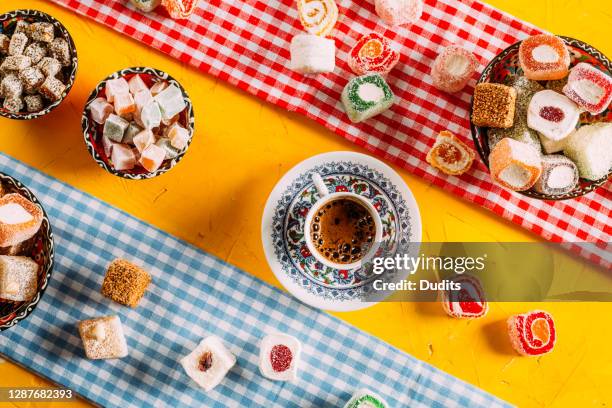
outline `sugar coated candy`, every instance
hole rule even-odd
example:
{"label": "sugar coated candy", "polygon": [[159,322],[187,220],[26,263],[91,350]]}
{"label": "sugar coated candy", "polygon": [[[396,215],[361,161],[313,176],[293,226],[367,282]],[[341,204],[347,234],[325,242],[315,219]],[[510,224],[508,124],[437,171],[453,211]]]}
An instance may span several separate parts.
{"label": "sugar coated candy", "polygon": [[570,72],[567,84],[563,89],[564,94],[582,108],[593,115],[599,114],[608,109],[612,100],[612,77],[591,65],[586,63],[578,63]]}
{"label": "sugar coated candy", "polygon": [[46,22],[36,22],[31,24],[28,31],[29,31],[32,40],[47,43],[51,43],[55,39],[54,30],[53,24]]}
{"label": "sugar coated candy", "polygon": [[37,289],[39,265],[35,261],[30,258],[22,256],[14,256],[0,255],[0,298],[2,299],[20,302],[30,300],[36,295]]}
{"label": "sugar coated candy", "polygon": [[133,137],[133,143],[139,152],[142,153],[149,145],[154,144],[156,140],[155,136],[150,129],[145,129]]}
{"label": "sugar coated candy", "polygon": [[215,388],[225,377],[229,371],[236,363],[236,357],[226,348],[221,339],[215,336],[211,336],[202,340],[198,346],[188,355],[183,358],[180,362],[189,377],[193,379],[198,385],[208,392]]}
{"label": "sugar coated candy", "polygon": [[143,129],[133,121],[129,123],[129,124],[124,135],[122,143],[130,144],[134,144],[134,139],[139,133],[143,131]]}
{"label": "sugar coated candy", "polygon": [[566,77],[568,74],[570,62],[570,54],[563,40],[557,36],[546,34],[540,34],[528,38],[522,41],[519,50],[519,61],[524,73],[527,78],[534,80],[554,80]]}
{"label": "sugar coated candy", "polygon": [[10,71],[19,71],[28,67],[32,64],[31,58],[23,55],[12,55],[5,58],[3,62],[0,65],[0,71],[6,73]]}
{"label": "sugar coated candy", "polygon": [[176,158],[181,152],[181,149],[178,149],[173,146],[172,145],[169,139],[165,137],[163,137],[158,139],[155,143],[158,146],[165,150],[166,155],[165,156],[165,160],[172,159]]}
{"label": "sugar coated candy", "polygon": [[70,66],[71,62],[70,48],[68,43],[65,39],[61,38],[56,38],[49,44],[48,49],[50,56],[54,58],[59,61],[62,66]]}
{"label": "sugar coated candy", "polygon": [[367,389],[360,389],[354,393],[352,397],[344,406],[344,408],[391,408],[384,399],[372,391]]}
{"label": "sugar coated candy", "polygon": [[315,35],[324,37],[329,35],[333,29],[338,19],[338,9],[334,0],[297,0],[298,14],[303,28],[309,33]]}
{"label": "sugar coated candy", "polygon": [[556,340],[556,330],[553,318],[549,313],[540,310],[536,310],[523,314],[512,315],[507,321],[508,331],[511,343],[514,349],[520,354],[526,356],[536,356],[548,353],[553,350]]}
{"label": "sugar coated candy", "polygon": [[122,358],[128,356],[128,350],[121,322],[119,316],[108,316],[79,322],[78,326],[79,332],[87,358],[92,359],[107,359]]}
{"label": "sugar coated candy", "polygon": [[461,91],[466,85],[478,68],[479,63],[475,56],[470,52],[458,46],[452,45],[444,49],[437,57],[432,67],[431,74],[434,86],[438,89],[445,92],[452,93]]}
{"label": "sugar coated candy", "polygon": [[6,97],[3,102],[3,108],[10,112],[16,113],[20,112],[23,108],[23,101],[21,97]]}
{"label": "sugar coated candy", "polygon": [[503,186],[509,189],[517,191],[523,191],[532,187],[540,176],[542,171],[541,157],[539,152],[532,146],[528,144],[520,142],[510,138],[505,138],[498,142],[489,155],[489,160],[491,175],[494,181]]}
{"label": "sugar coated candy", "polygon": [[114,100],[114,109],[116,114],[125,117],[132,114],[136,111],[136,106],[133,97],[131,93],[124,93],[115,95]]}
{"label": "sugar coated candy", "polygon": [[121,78],[111,79],[107,80],[105,87],[105,92],[108,102],[114,103],[114,99],[116,95],[121,94],[126,94],[130,91],[128,82],[122,76]]}
{"label": "sugar coated candy", "polygon": [[8,50],[8,55],[22,55],[28,43],[28,38],[26,34],[22,33],[16,33],[11,37]]}
{"label": "sugar coated candy", "polygon": [[103,124],[114,109],[112,105],[108,103],[105,98],[98,97],[91,102],[88,106],[92,120],[99,124]]}
{"label": "sugar coated candy", "polygon": [[499,128],[508,128],[512,127],[514,123],[517,93],[515,89],[506,85],[491,83],[481,83],[476,86],[473,98],[473,104],[472,121],[475,126],[479,126]]}
{"label": "sugar coated candy", "polygon": [[50,76],[52,77],[56,76],[61,70],[61,64],[55,59],[51,57],[43,57],[36,66],[43,72],[43,74],[48,77]]}
{"label": "sugar coated candy", "polygon": [[536,93],[545,89],[539,82],[531,80],[523,76],[518,76],[513,78],[512,78],[508,85],[515,89],[517,93],[516,104],[516,115],[515,120],[519,119],[520,116],[525,122],[530,101]]}
{"label": "sugar coated candy", "polygon": [[37,112],[41,111],[44,107],[44,103],[42,97],[39,95],[26,95],[24,98],[24,102],[26,106],[26,110],[31,113]]}
{"label": "sugar coated candy", "polygon": [[19,194],[10,193],[0,197],[0,247],[8,247],[19,244],[33,237],[39,231],[43,218],[43,213],[40,207]]}
{"label": "sugar coated candy", "polygon": [[113,166],[114,170],[128,170],[134,168],[137,162],[137,158],[133,150],[127,145],[118,143],[113,145],[111,155],[111,159]]}
{"label": "sugar coated candy", "polygon": [[429,152],[427,156],[427,163],[449,175],[459,175],[465,173],[471,166],[475,157],[474,151],[449,131],[442,131],[437,137],[434,145]]}
{"label": "sugar coated candy", "polygon": [[375,9],[377,14],[387,25],[394,26],[412,24],[416,22],[421,18],[423,11],[423,0],[375,0]]}
{"label": "sugar coated candy", "polygon": [[169,119],[175,116],[184,110],[187,106],[182,92],[176,85],[172,84],[166,88],[155,96],[154,98],[158,105],[161,112],[162,119]]}
{"label": "sugar coated candy", "polygon": [[335,53],[336,51],[334,39],[329,39],[311,34],[299,34],[293,37],[290,46],[290,53],[291,57],[290,68],[295,71],[304,74],[315,74],[332,72],[335,68]]}
{"label": "sugar coated candy", "polygon": [[[154,101],[153,97],[150,90],[146,88],[146,90],[139,91],[135,93],[133,95],[136,107],[139,112],[143,109],[144,106]],[[160,116],[161,118],[161,114],[160,112]]]}
{"label": "sugar coated candy", "polygon": [[576,164],[568,158],[562,155],[548,155],[542,157],[542,174],[534,186],[534,190],[542,194],[555,195],[565,194],[573,190],[576,186],[579,180],[579,173]]}
{"label": "sugar coated candy", "polygon": [[485,297],[484,291],[479,279],[473,276],[465,274],[457,275],[449,280],[462,286],[459,290],[445,290],[441,291],[443,308],[449,316],[459,318],[479,318],[485,316],[488,311],[488,303]]}
{"label": "sugar coated candy", "polygon": [[52,102],[57,101],[61,99],[66,87],[61,81],[53,77],[47,77],[44,82],[40,85],[39,90],[40,94]]}
{"label": "sugar coated candy", "polygon": [[169,140],[172,146],[177,149],[181,150],[188,146],[189,138],[189,131],[178,123],[174,123],[166,129],[165,135]]}
{"label": "sugar coated candy", "polygon": [[560,152],[564,150],[567,140],[569,136],[563,139],[559,140],[553,140],[541,134],[536,132],[538,136],[543,153],[547,154],[551,154]]}
{"label": "sugar coated candy", "polygon": [[25,92],[32,92],[37,90],[40,85],[45,81],[45,77],[43,73],[37,68],[33,67],[29,67],[19,72],[19,78],[23,84]]}
{"label": "sugar coated candy", "polygon": [[165,159],[166,153],[165,149],[155,144],[150,144],[142,151],[139,162],[146,171],[150,172],[154,172],[158,170],[162,164]]}
{"label": "sugar coated candy", "polygon": [[4,76],[0,82],[0,93],[3,97],[8,98],[18,98],[22,95],[23,91],[23,83],[16,74],[9,74]]}
{"label": "sugar coated candy", "polygon": [[144,12],[150,12],[160,5],[161,1],[162,0],[130,0],[130,3],[140,10]]}
{"label": "sugar coated candy", "polygon": [[598,123],[584,126],[583,126],[570,136],[567,140],[564,149],[564,154],[569,158],[576,163],[581,178],[592,180],[597,180],[607,176],[612,168],[612,123]]}
{"label": "sugar coated candy", "polygon": [[373,117],[386,111],[394,104],[395,97],[391,89],[380,74],[368,74],[363,76],[352,78],[345,87],[342,94],[342,102],[346,112],[350,120],[355,123],[361,122]]}
{"label": "sugar coated candy", "polygon": [[261,374],[267,378],[272,380],[283,381],[295,381],[297,378],[297,374],[301,350],[301,343],[295,338],[291,336],[283,334],[270,334],[263,338],[260,344],[259,367]]}
{"label": "sugar coated candy", "polygon": [[194,12],[197,7],[199,0],[161,0],[162,5],[168,12],[171,17],[175,19],[186,19]]}
{"label": "sugar coated candy", "polygon": [[531,100],[528,110],[527,119],[529,127],[539,132],[550,140],[557,141],[562,140],[575,130],[579,120],[581,112],[577,105],[565,96],[554,91],[550,90],[545,90],[536,93]]}
{"label": "sugar coated candy", "polygon": [[4,55],[8,54],[8,51],[10,43],[10,39],[7,35],[0,33],[0,55]]}
{"label": "sugar coated candy", "polygon": [[129,90],[132,95],[136,95],[138,92],[147,90],[148,92],[148,87],[140,75],[136,74],[128,81]]}
{"label": "sugar coated candy", "polygon": [[142,126],[147,129],[151,129],[159,127],[162,119],[162,115],[159,104],[154,100],[153,101],[143,106],[138,116],[139,121]]}
{"label": "sugar coated candy", "polygon": [[104,123],[103,131],[103,135],[113,141],[117,143],[121,143],[123,139],[125,131],[128,128],[129,122],[119,116],[114,114],[110,114]]}
{"label": "sugar coated candy", "polygon": [[33,65],[39,63],[47,54],[47,47],[43,43],[39,42],[35,42],[28,45],[24,51],[23,55],[29,57]]}
{"label": "sugar coated candy", "polygon": [[388,74],[395,66],[398,62],[400,57],[399,53],[391,47],[391,45],[387,39],[378,33],[372,32],[363,36],[359,40],[349,53],[349,65],[353,72],[358,75],[363,75],[367,73],[377,73],[383,75]]}
{"label": "sugar coated candy", "polygon": [[14,29],[13,34],[22,33],[28,36],[30,32],[30,23],[24,20],[18,20],[15,25]]}

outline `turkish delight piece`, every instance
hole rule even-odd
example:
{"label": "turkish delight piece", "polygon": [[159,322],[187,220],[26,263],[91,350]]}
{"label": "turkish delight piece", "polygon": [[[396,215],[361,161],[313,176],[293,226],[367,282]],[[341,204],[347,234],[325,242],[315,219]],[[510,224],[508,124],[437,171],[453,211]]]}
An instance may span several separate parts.
{"label": "turkish delight piece", "polygon": [[270,334],[263,338],[260,344],[259,367],[261,374],[268,379],[280,381],[296,381],[297,375],[300,359],[301,349],[301,343],[295,338],[291,336],[283,334]]}
{"label": "turkish delight piece", "polygon": [[579,173],[576,164],[568,158],[562,155],[547,155],[542,158],[542,174],[534,186],[534,190],[542,194],[555,195],[565,194],[573,190],[576,186],[579,180]]}
{"label": "turkish delight piece", "polygon": [[166,150],[160,147],[155,144],[151,144],[142,151],[140,156],[139,163],[149,172],[153,172],[157,171],[162,164],[165,159],[166,154]]}
{"label": "turkish delight piece", "polygon": [[19,194],[10,193],[0,197],[0,247],[7,247],[19,244],[33,237],[39,231],[43,218],[43,213],[40,207]]}
{"label": "turkish delight piece", "polygon": [[91,117],[93,121],[99,124],[104,124],[108,117],[114,110],[113,106],[104,98],[98,97],[91,102],[88,107]]}
{"label": "turkish delight piece", "polygon": [[569,136],[563,139],[559,140],[554,140],[550,139],[543,135],[539,133],[537,133],[543,153],[547,154],[551,154],[561,152],[564,150],[567,140]]}
{"label": "turkish delight piece", "polygon": [[351,399],[345,404],[344,408],[391,408],[384,399],[372,391],[367,389],[361,389],[354,393]]}
{"label": "turkish delight piece", "polygon": [[111,156],[111,159],[114,169],[119,171],[126,170],[130,170],[134,168],[137,162],[136,156],[133,150],[127,145],[116,143],[118,144],[113,145]]}
{"label": "turkish delight piece", "polygon": [[33,65],[39,63],[43,58],[47,56],[47,46],[40,42],[34,42],[29,44],[24,51],[23,55],[29,57]]}
{"label": "turkish delight piece", "polygon": [[15,28],[12,35],[20,33],[28,36],[30,35],[30,23],[24,20],[18,20],[15,25]]}
{"label": "turkish delight piece", "polygon": [[154,100],[150,90],[146,89],[147,90],[142,90],[135,93],[134,95],[134,99],[136,107],[137,112],[140,112],[143,108],[146,105],[153,102]]}
{"label": "turkish delight piece", "polygon": [[124,137],[122,143],[127,144],[129,144],[133,145],[134,143],[134,137],[138,135],[139,133],[143,131],[143,129],[134,122],[130,122],[130,123],[124,135]]}
{"label": "turkish delight piece", "polygon": [[566,77],[568,74],[570,62],[570,54],[563,40],[557,36],[546,34],[540,34],[528,38],[522,41],[519,50],[519,61],[524,73],[527,78],[534,80],[554,80]]}
{"label": "turkish delight piece", "polygon": [[186,19],[194,12],[197,7],[199,0],[161,0],[161,4],[167,11],[170,16],[175,19]]}
{"label": "turkish delight piece", "polygon": [[475,157],[475,152],[449,131],[444,131],[439,133],[433,146],[427,156],[427,163],[449,175],[459,175],[465,173],[471,166]]}
{"label": "turkish delight piece", "polygon": [[31,66],[31,60],[29,57],[22,55],[11,55],[6,57],[0,66],[0,70],[4,72],[13,71],[19,71]]}
{"label": "turkish delight piece", "polygon": [[332,72],[335,68],[335,43],[333,39],[329,39],[310,34],[298,34],[291,40],[290,51],[291,57],[290,68],[295,71],[304,74],[315,74]]}
{"label": "turkish delight piece", "polygon": [[44,82],[40,85],[39,90],[40,94],[50,101],[57,101],[61,99],[66,87],[61,81],[53,77],[47,77]]}
{"label": "turkish delight piece", "polygon": [[416,23],[421,17],[423,12],[423,0],[375,0],[375,10],[379,17],[387,24],[391,26],[398,26]]}
{"label": "turkish delight piece", "polygon": [[180,150],[184,149],[187,145],[189,141],[189,131],[178,123],[175,123],[168,127],[165,132],[165,136],[170,140],[171,145],[175,148]]}
{"label": "turkish delight piece", "polygon": [[117,143],[121,143],[123,139],[126,130],[129,125],[129,122],[117,115],[111,113],[108,117],[104,123],[103,134],[104,136]]}
{"label": "turkish delight piece", "polygon": [[140,75],[136,74],[128,81],[129,89],[131,94],[135,96],[138,92],[149,89],[143,80]]}
{"label": "turkish delight piece", "polygon": [[431,74],[434,87],[442,91],[450,93],[455,93],[461,91],[467,84],[477,70],[479,63],[475,56],[470,52],[456,45],[452,45],[444,49],[437,57],[432,67]]}
{"label": "turkish delight piece", "polygon": [[349,53],[349,65],[353,72],[358,75],[363,75],[367,73],[377,73],[382,75],[386,75],[395,67],[399,60],[400,54],[392,48],[388,40],[378,33],[372,32],[361,37]]}
{"label": "turkish delight piece", "polygon": [[105,90],[106,98],[110,103],[114,103],[115,96],[121,94],[125,94],[129,93],[129,85],[125,78],[121,77],[122,78],[111,79],[106,81]]}
{"label": "turkish delight piece", "polygon": [[37,65],[37,66],[43,73],[47,77],[55,77],[61,70],[61,65],[59,61],[54,58],[50,57],[43,57]]}
{"label": "turkish delight piece", "polygon": [[108,316],[94,319],[86,320],[79,322],[78,326],[79,332],[87,358],[92,359],[109,359],[122,358],[128,356],[128,350],[121,322],[119,316]]}
{"label": "turkish delight piece", "polygon": [[131,307],[136,307],[140,301],[151,281],[150,275],[141,268],[123,259],[116,259],[108,266],[102,286],[101,293],[105,296],[118,303]]}
{"label": "turkish delight piece", "polygon": [[395,97],[391,89],[387,84],[382,76],[378,74],[369,74],[351,79],[345,87],[342,94],[342,102],[346,112],[350,120],[355,123],[361,122],[373,117],[386,111],[394,104]]}
{"label": "turkish delight piece", "polygon": [[117,115],[124,117],[128,116],[136,111],[136,106],[133,98],[130,93],[122,93],[114,96],[114,110]]}
{"label": "turkish delight piece", "polygon": [[133,143],[137,150],[141,153],[150,145],[155,143],[156,139],[153,133],[150,129],[145,129],[140,132],[135,136],[133,138]]}
{"label": "turkish delight piece", "polygon": [[334,0],[298,0],[297,2],[299,18],[304,30],[310,34],[325,37],[331,33],[336,24],[338,17],[338,8]]}
{"label": "turkish delight piece", "polygon": [[8,50],[8,55],[23,55],[25,49],[27,45],[29,40],[27,35],[23,33],[16,33],[11,37]]}
{"label": "turkish delight piece", "polygon": [[531,80],[523,76],[519,76],[513,78],[508,85],[513,87],[517,93],[515,115],[515,120],[522,118],[525,122],[529,105],[532,98],[536,93],[545,89],[539,82]]}
{"label": "turkish delight piece", "polygon": [[22,302],[30,300],[36,295],[37,289],[39,265],[35,261],[30,258],[22,256],[14,256],[0,255],[0,298],[7,300]]}
{"label": "turkish delight piece", "polygon": [[52,24],[48,22],[36,22],[31,24],[29,30],[31,39],[34,41],[38,41],[46,43],[51,43],[55,38],[54,32],[54,28]]}
{"label": "turkish delight piece", "polygon": [[575,130],[579,120],[581,111],[575,103],[565,96],[554,91],[550,90],[545,90],[536,93],[531,100],[528,110],[527,120],[529,127],[539,132],[550,140],[557,141],[564,139]]}
{"label": "turkish delight piece", "polygon": [[37,90],[40,85],[45,81],[45,77],[41,70],[37,68],[33,67],[29,67],[19,71],[19,78],[23,84],[25,92],[31,92]]}
{"label": "turkish delight piece", "polygon": [[66,67],[71,65],[70,47],[65,39],[61,38],[56,38],[48,45],[48,51],[50,56],[58,60],[62,66]]}
{"label": "turkish delight piece", "polygon": [[158,146],[165,150],[166,155],[164,160],[172,159],[176,158],[180,154],[182,150],[180,149],[175,148],[171,143],[169,139],[165,137],[163,137],[158,139],[155,143]]}
{"label": "turkish delight piece", "polygon": [[186,103],[182,92],[176,85],[172,84],[156,95],[154,98],[158,105],[161,112],[162,119],[169,119],[182,112],[186,107]]}
{"label": "turkish delight piece", "polygon": [[517,191],[523,191],[532,187],[540,176],[542,170],[541,157],[539,152],[533,146],[509,138],[505,138],[498,142],[489,155],[489,160],[491,175],[494,181],[503,186],[509,189]]}
{"label": "turkish delight piece", "polygon": [[19,112],[23,109],[23,101],[21,97],[8,97],[4,99],[3,104],[3,108],[10,112],[14,113],[18,113]]}
{"label": "turkish delight piece", "polygon": [[10,39],[11,38],[4,34],[0,34],[0,55],[4,55],[8,54],[9,47],[10,43]]}
{"label": "turkish delight piece", "polygon": [[115,143],[106,137],[102,135],[102,144],[104,152],[108,159],[109,158],[110,158],[112,154],[112,150],[115,144]]}
{"label": "turkish delight piece", "polygon": [[576,163],[581,178],[592,180],[597,180],[606,176],[612,167],[612,123],[598,123],[584,126],[583,126],[570,136],[567,140],[564,149],[564,154],[569,158]]}
{"label": "turkish delight piece", "polygon": [[473,276],[465,274],[457,275],[450,279],[453,282],[461,285],[460,290],[442,290],[442,304],[444,309],[449,316],[459,318],[466,318],[470,319],[484,317],[488,311],[488,304],[480,280]]}
{"label": "turkish delight piece", "polygon": [[567,84],[563,89],[564,94],[579,106],[593,115],[599,114],[608,109],[612,100],[612,77],[591,65],[586,63],[578,63],[570,72]]}
{"label": "turkish delight piece", "polygon": [[556,340],[556,330],[554,321],[552,315],[544,311],[537,310],[522,314],[512,315],[507,321],[508,331],[511,343],[514,349],[520,354],[526,356],[537,356],[548,353],[553,350]]}
{"label": "turkish delight piece", "polygon": [[151,129],[159,127],[162,119],[162,113],[159,104],[154,100],[142,108],[139,115],[137,115],[141,125],[146,129]]}
{"label": "turkish delight piece", "polygon": [[488,83],[481,83],[476,86],[473,99],[473,104],[472,121],[475,126],[479,126],[499,128],[510,128],[514,123],[517,93],[514,88],[500,84]]}
{"label": "turkish delight piece", "polygon": [[166,89],[169,85],[170,84],[166,81],[158,81],[153,84],[150,89],[152,95],[155,96],[162,91]]}
{"label": "turkish delight piece", "polygon": [[6,98],[18,98],[22,95],[23,91],[23,83],[16,74],[7,74],[0,82],[0,93]]}
{"label": "turkish delight piece", "polygon": [[44,103],[42,97],[39,95],[28,95],[24,97],[24,102],[26,106],[26,110],[31,113],[42,111],[44,107]]}
{"label": "turkish delight piece", "polygon": [[221,340],[215,336],[211,336],[202,340],[196,348],[188,355],[183,358],[180,362],[188,376],[207,392],[215,388],[225,377],[229,371],[236,363],[236,358],[225,346]]}
{"label": "turkish delight piece", "polygon": [[130,3],[140,10],[144,12],[150,12],[160,5],[161,1],[162,0],[130,0]]}

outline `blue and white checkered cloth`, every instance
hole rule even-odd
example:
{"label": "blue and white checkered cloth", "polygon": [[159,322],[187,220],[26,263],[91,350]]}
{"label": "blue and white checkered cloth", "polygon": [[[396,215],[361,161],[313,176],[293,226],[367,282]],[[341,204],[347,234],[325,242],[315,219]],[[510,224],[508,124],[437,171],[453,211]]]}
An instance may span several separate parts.
{"label": "blue and white checkered cloth", "polygon": [[[16,326],[0,334],[0,353],[101,405],[111,407],[194,407],[341,407],[357,388],[371,388],[386,398],[391,407],[501,407],[507,404],[323,312],[308,307],[281,291],[115,208],[4,155],[0,155],[0,170],[20,180],[36,194],[48,213],[56,239],[56,264],[48,289],[34,313]],[[205,393],[186,375],[178,361],[204,337],[212,334],[221,337],[237,357],[237,364],[222,383],[211,392]],[[258,369],[258,348],[261,337],[272,331],[286,332],[302,340],[303,348],[299,379],[296,383],[272,382],[261,376]],[[119,315],[124,326],[130,356],[119,360],[87,360],[76,328],[79,320],[111,314]],[[151,272],[153,283],[136,309],[120,306],[103,297],[100,290],[106,266],[117,256],[132,260]]]}

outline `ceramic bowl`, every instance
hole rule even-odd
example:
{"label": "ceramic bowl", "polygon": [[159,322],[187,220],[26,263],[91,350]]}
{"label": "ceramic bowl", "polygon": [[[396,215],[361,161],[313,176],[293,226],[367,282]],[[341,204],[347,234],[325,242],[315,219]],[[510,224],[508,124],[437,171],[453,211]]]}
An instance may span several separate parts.
{"label": "ceramic bowl", "polygon": [[[147,67],[134,67],[121,70],[110,75],[98,84],[87,100],[82,116],[82,129],[85,143],[89,152],[98,165],[110,173],[114,175],[128,179],[139,180],[152,178],[165,173],[174,167],[183,157],[187,151],[192,140],[195,127],[195,117],[192,103],[188,95],[179,82],[163,71]],[[98,97],[105,97],[105,88],[107,80],[123,77],[127,80],[138,74],[150,88],[155,82],[164,81],[176,85],[182,92],[187,106],[179,116],[179,123],[189,131],[189,139],[187,147],[175,158],[165,160],[159,169],[154,172],[149,172],[140,166],[127,170],[116,170],[110,159],[105,153],[101,138],[102,138],[103,125],[98,124],[91,119],[88,107],[91,102]]]}
{"label": "ceramic bowl", "polygon": [[[509,83],[513,77],[523,75],[518,58],[518,52],[521,41],[512,45],[496,56],[484,70],[478,82]],[[571,58],[571,68],[582,61],[593,65],[612,75],[612,62],[603,54],[593,47],[579,40],[561,36],[570,52]],[[589,193],[606,183],[611,173],[606,176],[595,181],[581,179],[575,189],[568,193],[560,195],[541,194],[532,189],[520,193],[529,197],[544,200],[562,200],[573,199]],[[488,143],[488,128],[478,127],[471,125],[473,141],[484,164],[489,167],[488,157],[490,153]],[[600,122],[612,122],[612,108],[600,114],[594,116],[584,112],[581,116],[579,126]]]}
{"label": "ceramic bowl", "polygon": [[5,193],[16,193],[20,194],[29,200],[41,207],[43,214],[43,219],[41,227],[34,237],[26,242],[22,251],[16,255],[29,257],[39,264],[38,281],[37,293],[31,300],[23,302],[17,302],[0,299],[0,331],[8,329],[16,325],[19,321],[23,320],[29,316],[40,301],[47,287],[50,280],[54,263],[54,240],[49,219],[44,209],[39,201],[33,193],[19,181],[10,176],[0,172],[0,181]]}
{"label": "ceramic bowl", "polygon": [[71,54],[71,65],[63,68],[60,75],[66,88],[59,100],[45,106],[43,110],[31,113],[26,111],[15,113],[9,111],[5,109],[0,105],[0,116],[11,119],[22,120],[29,120],[44,116],[49,113],[62,103],[72,88],[75,81],[78,64],[78,58],[75,44],[71,36],[63,24],[51,16],[43,12],[36,10],[21,9],[5,13],[0,15],[0,34],[12,35],[17,21],[24,20],[31,23],[36,22],[50,22],[55,28],[55,36],[64,38],[68,42]]}

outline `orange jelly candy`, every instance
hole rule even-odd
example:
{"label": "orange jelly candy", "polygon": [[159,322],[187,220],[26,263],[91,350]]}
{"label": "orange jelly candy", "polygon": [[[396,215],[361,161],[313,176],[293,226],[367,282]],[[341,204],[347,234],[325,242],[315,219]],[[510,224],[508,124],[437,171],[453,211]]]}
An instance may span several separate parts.
{"label": "orange jelly candy", "polygon": [[434,145],[427,155],[427,163],[449,175],[459,175],[465,173],[471,166],[475,157],[474,151],[449,131],[443,131],[438,135]]}
{"label": "orange jelly candy", "polygon": [[532,80],[556,80],[564,78],[569,74],[570,54],[563,40],[557,36],[545,34],[530,37],[524,40],[519,47],[519,61],[526,77]]}

